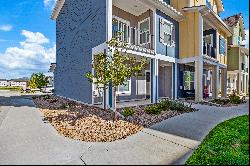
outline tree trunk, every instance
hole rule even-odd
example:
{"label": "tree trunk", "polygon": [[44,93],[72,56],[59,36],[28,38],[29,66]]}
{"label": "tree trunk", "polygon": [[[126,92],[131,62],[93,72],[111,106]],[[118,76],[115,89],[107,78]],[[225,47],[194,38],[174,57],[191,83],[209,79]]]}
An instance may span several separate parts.
{"label": "tree trunk", "polygon": [[114,96],[113,101],[113,121],[115,122],[117,119],[116,106],[116,87],[114,87],[113,90],[113,98]]}
{"label": "tree trunk", "polygon": [[104,108],[105,112],[107,108],[106,105],[107,105],[106,102],[107,101],[106,98],[106,86],[104,86],[104,94],[103,98]]}

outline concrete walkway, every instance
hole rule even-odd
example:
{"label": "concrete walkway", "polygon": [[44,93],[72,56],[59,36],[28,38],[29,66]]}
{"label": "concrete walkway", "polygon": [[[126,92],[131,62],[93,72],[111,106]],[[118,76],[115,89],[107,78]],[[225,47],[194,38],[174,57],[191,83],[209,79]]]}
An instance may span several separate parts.
{"label": "concrete walkway", "polygon": [[186,114],[166,120],[132,136],[124,140],[117,141],[110,143],[89,143],[71,140],[57,134],[56,130],[49,124],[42,121],[43,117],[39,110],[35,108],[33,103],[28,97],[4,97],[9,95],[7,95],[0,92],[0,164],[73,164],[77,165],[90,164],[176,164],[183,164],[186,159],[199,144],[212,128],[221,122],[227,119],[245,114],[249,114],[249,108],[248,103],[238,107],[226,108],[221,108],[197,105],[195,107],[202,109],[198,112]]}

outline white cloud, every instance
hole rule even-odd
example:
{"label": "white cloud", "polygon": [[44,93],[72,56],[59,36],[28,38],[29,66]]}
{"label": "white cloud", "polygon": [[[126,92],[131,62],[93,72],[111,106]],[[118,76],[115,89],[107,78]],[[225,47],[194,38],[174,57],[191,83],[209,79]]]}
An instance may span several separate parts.
{"label": "white cloud", "polygon": [[0,28],[0,30],[5,31],[7,32],[12,30],[13,26],[9,25],[1,25]]}
{"label": "white cloud", "polygon": [[245,29],[246,35],[246,39],[243,43],[244,46],[245,44],[248,49],[249,47],[249,29],[247,29],[246,31]]}
{"label": "white cloud", "polygon": [[[51,63],[55,62],[56,46],[55,44],[51,44],[47,38],[41,33],[37,32],[31,32],[26,30],[22,30],[21,34],[25,37],[24,41],[20,42],[18,46],[12,47],[7,48],[4,53],[0,53],[0,78],[2,77],[7,78],[14,77],[12,76],[19,77],[29,76],[34,72],[47,72],[49,69],[50,63]],[[50,47],[46,45],[51,45]]]}
{"label": "white cloud", "polygon": [[55,5],[56,1],[57,0],[43,0],[44,6],[47,7],[51,8]]}

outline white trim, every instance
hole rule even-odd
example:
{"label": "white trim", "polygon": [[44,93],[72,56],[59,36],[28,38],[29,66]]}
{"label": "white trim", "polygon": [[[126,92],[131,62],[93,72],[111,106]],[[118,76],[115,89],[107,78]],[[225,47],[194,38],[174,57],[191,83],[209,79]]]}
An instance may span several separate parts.
{"label": "white trim", "polygon": [[[164,18],[160,18],[163,20],[164,24],[163,27],[165,24],[165,23],[170,25],[170,29],[171,33],[170,32],[171,38],[171,44],[168,44],[164,42],[162,42],[162,44],[168,47],[176,47],[175,43],[176,42],[172,40],[173,36],[173,28],[174,24],[166,19]],[[163,39],[165,42],[165,31],[164,31],[161,29],[160,30],[160,34],[159,34],[161,37],[161,31],[163,31],[164,35],[164,39]],[[159,27],[161,28],[161,26]]]}
{"label": "white trim", "polygon": [[[122,22],[124,24],[126,24],[127,28],[127,36],[126,36],[128,41],[123,41],[126,42],[131,43],[131,32],[130,27],[131,29],[130,25],[130,21],[126,20],[115,15],[112,15],[112,20],[115,19],[118,21],[118,31],[119,33],[119,28],[120,28],[122,27],[119,27],[119,23]],[[113,20],[112,22],[112,35],[113,33]]]}
{"label": "white trim", "polygon": [[101,53],[106,49],[108,49],[108,45],[105,43],[103,43],[93,48],[92,49],[92,55],[93,55]]}
{"label": "white trim", "polygon": [[146,57],[148,58],[155,59],[155,56],[150,54],[136,51],[131,50],[124,48],[118,48],[118,51],[125,53],[139,56]]}
{"label": "white trim", "polygon": [[[153,36],[154,34],[153,38],[154,42],[153,45],[153,49],[156,50],[158,49],[156,48],[157,46],[156,42],[157,44],[157,39],[156,35],[157,37],[156,31],[157,33],[157,18],[156,9],[154,9],[153,12]],[[152,46],[152,43],[151,44]]]}
{"label": "white trim", "polygon": [[52,20],[56,20],[65,2],[65,0],[57,0],[56,4],[52,12],[51,17]]}
{"label": "white trim", "polygon": [[107,34],[107,38],[106,40],[108,41],[112,39],[112,12],[113,14],[112,0],[106,0],[106,24]]}
{"label": "white trim", "polygon": [[[129,82],[129,91],[120,92],[119,89],[119,85],[117,88],[117,93],[116,91],[117,95],[122,96],[130,96],[131,95],[131,91],[132,85],[131,87],[132,83],[131,85],[132,79],[131,78],[126,81],[124,82]],[[120,86],[122,86],[121,84]]]}
{"label": "white trim", "polygon": [[179,59],[177,60],[179,64],[183,64],[195,62],[195,61],[199,60],[200,56],[197,56],[188,58]]}
{"label": "white trim", "polygon": [[177,61],[177,59],[172,57],[160,54],[156,54],[155,56],[155,60],[156,59],[163,61],[166,61],[172,63],[176,63]]}
{"label": "white trim", "polygon": [[[142,45],[144,45],[152,43],[151,42],[151,36],[150,38],[151,30],[151,26],[150,17],[146,18],[145,19],[140,21],[139,23],[138,21],[138,40],[139,38],[138,45],[144,46]],[[141,31],[140,28],[142,23],[148,21],[149,23],[149,30],[148,28],[149,35],[148,33],[149,37],[149,41],[146,43],[140,43],[141,39],[140,38]]]}

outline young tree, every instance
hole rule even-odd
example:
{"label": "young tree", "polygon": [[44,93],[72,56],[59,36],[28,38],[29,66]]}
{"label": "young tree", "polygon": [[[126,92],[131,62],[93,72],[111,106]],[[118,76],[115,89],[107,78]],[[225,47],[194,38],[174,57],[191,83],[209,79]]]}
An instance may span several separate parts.
{"label": "young tree", "polygon": [[[104,53],[99,54],[95,55],[95,57],[93,61],[93,66],[92,66],[95,71],[94,75],[90,72],[85,75],[88,79],[99,87],[101,84],[104,89],[105,92],[110,83],[111,82],[114,99],[113,97],[114,120],[116,120],[116,94],[118,86],[124,85],[125,82],[130,78],[134,76],[145,68],[147,64],[147,62],[146,58],[140,58],[142,59],[138,62],[135,57],[126,56],[119,51],[119,47],[120,48],[124,49],[127,43],[119,42],[120,35],[119,33],[116,37],[107,42],[109,48],[109,52],[112,52],[112,54]],[[106,97],[106,95],[105,94],[104,97],[104,101]]]}
{"label": "young tree", "polygon": [[43,87],[43,86],[47,86],[49,82],[48,77],[46,77],[43,73],[39,72],[41,73],[33,73],[29,82],[29,86],[34,89],[36,88],[40,88],[39,89]]}

